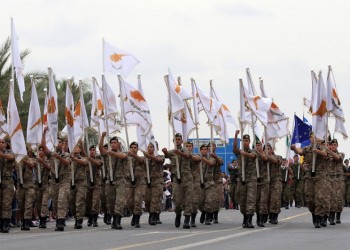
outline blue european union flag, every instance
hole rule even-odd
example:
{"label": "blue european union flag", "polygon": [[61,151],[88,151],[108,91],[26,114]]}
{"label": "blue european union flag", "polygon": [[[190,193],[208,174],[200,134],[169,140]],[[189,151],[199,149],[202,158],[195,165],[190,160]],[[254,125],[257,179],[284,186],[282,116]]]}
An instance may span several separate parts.
{"label": "blue european union flag", "polygon": [[310,145],[311,143],[309,139],[309,135],[312,130],[312,126],[311,126],[306,119],[306,122],[305,122],[295,115],[294,118],[294,129],[291,144],[300,143],[302,147],[304,147]]}

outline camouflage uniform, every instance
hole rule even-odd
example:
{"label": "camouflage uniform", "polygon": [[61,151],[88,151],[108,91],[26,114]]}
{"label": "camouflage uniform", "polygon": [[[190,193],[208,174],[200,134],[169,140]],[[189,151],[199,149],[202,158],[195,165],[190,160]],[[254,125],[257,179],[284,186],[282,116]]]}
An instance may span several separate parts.
{"label": "camouflage uniform", "polygon": [[282,183],[282,172],[281,167],[282,157],[274,154],[271,156],[278,160],[278,163],[274,163],[270,162],[270,182],[269,191],[270,189],[269,198],[269,209],[270,221],[273,225],[278,223],[278,214],[280,213],[281,209],[281,205]]}
{"label": "camouflage uniform", "polygon": [[315,222],[315,227],[320,227],[320,223],[322,218],[326,215],[329,209],[329,193],[327,189],[329,187],[327,178],[328,172],[328,164],[326,164],[325,158],[316,153],[315,170],[315,176],[312,176],[311,172],[312,170],[312,161],[313,155],[312,148],[313,147],[310,146],[302,148],[302,155],[304,155],[305,167],[305,195],[309,210],[312,214]]}
{"label": "camouflage uniform", "polygon": [[215,160],[214,173],[214,180],[216,188],[217,195],[216,193],[215,197],[213,197],[217,199],[216,203],[216,207],[213,214],[214,218],[214,223],[218,223],[218,212],[220,211],[221,205],[221,203],[222,205],[224,200],[224,196],[223,179],[221,173],[221,165],[223,165],[223,160],[222,158],[217,156],[219,159],[220,160]]}
{"label": "camouflage uniform", "polygon": [[193,184],[192,203],[192,211],[191,220],[193,216],[195,217],[198,212],[198,204],[201,192],[200,173],[200,168],[199,170],[200,164],[200,162],[196,162],[192,160],[191,163],[191,170],[193,178]]}
{"label": "camouflage uniform", "polygon": [[230,176],[229,191],[230,198],[233,204],[233,208],[236,209],[238,209],[238,200],[237,183],[237,178],[239,177],[238,166],[230,168],[229,166],[228,171]]}
{"label": "camouflage uniform", "polygon": [[[244,157],[245,163],[244,169],[245,173],[245,182],[242,182],[241,175],[238,184],[238,190],[239,200],[240,212],[245,216],[253,216],[255,211],[256,206],[257,184],[257,180],[256,163],[255,159],[248,157]],[[241,154],[236,154],[238,157],[238,169],[240,174],[242,175],[242,159]],[[249,148],[244,148],[244,152],[251,153],[257,155],[255,151]]]}
{"label": "camouflage uniform", "polygon": [[291,195],[291,179],[293,178],[291,174],[290,175],[290,171],[289,167],[282,166],[282,206],[283,206],[287,209],[289,208],[289,204],[292,196]]}
{"label": "camouflage uniform", "polygon": [[[40,224],[39,225],[40,228],[46,228],[46,219],[47,219],[49,215],[49,211],[48,207],[50,196],[50,187],[49,182],[51,178],[51,174],[50,170],[44,167],[44,166],[37,161],[37,166],[40,164],[40,165],[41,185],[37,185],[36,196],[36,206],[39,217]],[[44,157],[44,161],[48,164],[49,164],[49,160]],[[36,174],[38,177],[38,169],[36,169]]]}
{"label": "camouflage uniform", "polygon": [[113,181],[111,184],[110,182],[111,186],[115,195],[114,201],[115,199],[114,208],[114,209],[112,213],[113,215],[113,222],[111,227],[118,230],[122,229],[121,224],[120,226],[121,220],[121,219],[124,215],[124,209],[126,206],[126,176],[125,171],[127,163],[127,159],[121,159],[115,158],[115,164],[114,162],[115,167],[113,167],[113,174],[114,176]]}
{"label": "camouflage uniform", "polygon": [[261,156],[258,156],[259,172],[260,177],[258,178],[257,187],[256,206],[257,222],[258,226],[263,226],[268,214],[268,206],[269,186],[268,173],[267,169],[267,165],[261,158]]}
{"label": "camouflage uniform", "polygon": [[[113,182],[111,182],[110,175],[110,171],[109,156],[107,155],[102,154],[101,156],[103,161],[103,166],[105,167],[106,173],[106,180],[104,186],[105,186],[104,191],[105,197],[106,209],[105,213],[108,213],[107,218],[110,214],[111,216],[115,215],[115,210],[114,212],[116,201],[116,188],[113,184],[114,181],[115,183],[116,172],[118,160],[115,156],[110,156],[111,158],[112,168],[113,178]],[[109,224],[108,220],[110,219],[106,218],[107,220],[107,224]],[[102,201],[102,196],[101,199]]]}
{"label": "camouflage uniform", "polygon": [[[344,193],[344,202],[345,206],[350,206],[350,176],[345,176],[344,179],[345,190]],[[350,167],[348,166],[344,166],[343,169],[344,174],[349,174],[350,172]]]}
{"label": "camouflage uniform", "polygon": [[[101,183],[102,179],[101,174],[101,165],[97,165],[91,162],[92,173],[93,177],[93,185],[91,185],[90,175],[89,168],[88,166],[87,169],[87,177],[88,181],[90,184],[88,184],[89,186],[87,190],[86,201],[86,212],[89,216],[89,218],[96,228],[97,224],[97,218],[100,211],[100,207],[101,187]],[[102,159],[99,155],[94,158],[97,159]]]}
{"label": "camouflage uniform", "polygon": [[292,181],[291,190],[292,196],[295,202],[295,207],[296,207],[300,208],[303,202],[302,201],[302,183],[303,185],[302,178],[303,174],[302,173],[302,169],[299,163],[293,163],[292,168],[293,173],[293,177]]}
{"label": "camouflage uniform", "polygon": [[[14,161],[10,161],[4,158],[0,157],[0,171],[1,175],[0,198],[0,230],[4,233],[9,233],[10,220],[12,213],[12,203],[14,195],[14,184],[13,179]],[[3,154],[9,154],[13,155],[12,150],[3,150]]]}
{"label": "camouflage uniform", "polygon": [[[193,179],[191,169],[191,158],[185,158],[175,154],[173,149],[168,152],[171,163],[171,170],[174,176],[173,181],[173,200],[176,206],[175,210],[176,216],[176,221],[181,220],[181,214],[184,210],[185,221],[187,226],[187,219],[189,220],[193,210],[192,209],[193,185]],[[180,175],[180,180],[177,179],[176,157],[178,158]],[[178,149],[185,153],[191,154],[192,157],[192,153],[185,148],[179,147]],[[176,225],[180,226],[177,222]]]}
{"label": "camouflage uniform", "polygon": [[[217,194],[217,185],[215,182],[215,170],[216,164],[213,166],[208,166],[206,163],[202,162],[201,165],[202,165],[203,173],[204,188],[201,189],[200,197],[198,206],[201,212],[206,214],[205,215],[205,223],[206,225],[210,225],[210,219],[212,214],[216,211],[217,211]],[[215,160],[209,156],[202,156],[209,160],[213,162],[215,162]]]}
{"label": "camouflage uniform", "polygon": [[340,156],[341,156],[341,159],[337,162],[336,163],[336,167],[335,171],[337,176],[337,186],[338,186],[336,194],[336,203],[337,223],[340,223],[340,215],[343,210],[344,200],[343,201],[344,194],[344,190],[345,188],[344,183],[344,179],[343,164],[342,164],[344,157],[344,153],[341,153],[337,151],[336,153]]}
{"label": "camouflage uniform", "polygon": [[[23,179],[23,185],[19,185],[17,193],[17,197],[19,208],[20,217],[22,220],[22,230],[30,230],[29,226],[33,215],[33,208],[35,200],[36,177],[34,168],[26,164],[18,166],[22,167]],[[28,162],[35,163],[35,160],[32,158],[28,158]],[[18,169],[17,173],[21,172]]]}
{"label": "camouflage uniform", "polygon": [[[76,220],[76,224],[75,227],[76,229],[80,229],[82,224],[85,213],[86,198],[87,190],[87,170],[88,166],[73,161],[71,165],[72,169],[74,173],[74,185],[72,188],[70,200],[70,205],[71,211]],[[77,158],[82,160],[85,159],[78,155]]]}

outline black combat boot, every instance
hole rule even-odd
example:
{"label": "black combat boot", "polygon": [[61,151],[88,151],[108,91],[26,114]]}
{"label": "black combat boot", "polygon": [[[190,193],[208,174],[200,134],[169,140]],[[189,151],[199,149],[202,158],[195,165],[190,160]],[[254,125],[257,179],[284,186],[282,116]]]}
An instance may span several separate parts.
{"label": "black combat boot", "polygon": [[44,217],[39,217],[39,228],[43,228],[43,229],[47,228],[46,225],[47,217],[46,216]]}
{"label": "black combat boot", "polygon": [[243,228],[247,228],[247,218],[248,218],[246,214],[244,214],[242,226]]}
{"label": "black combat boot", "polygon": [[93,215],[91,214],[89,214],[88,217],[87,225],[88,227],[92,226]]}
{"label": "black combat boot", "polygon": [[286,202],[284,207],[286,208],[284,209],[289,209],[289,204],[290,203]]}
{"label": "black combat boot", "polygon": [[314,226],[316,222],[316,217],[314,213],[312,213],[312,219]]}
{"label": "black combat boot", "polygon": [[180,227],[181,223],[181,213],[177,213],[175,219],[175,225],[177,228]]}
{"label": "black combat boot", "polygon": [[4,220],[5,219],[0,219],[0,231],[2,231]]}
{"label": "black combat boot", "polygon": [[278,224],[278,215],[280,214],[276,213],[274,215],[274,224]]}
{"label": "black combat boot", "polygon": [[211,214],[212,213],[207,213],[209,212],[205,213],[205,225],[211,225],[211,220],[210,222]]}
{"label": "black combat boot", "polygon": [[118,229],[116,228],[117,216],[115,215],[113,215],[113,220],[111,224],[111,228],[114,229]]}
{"label": "black combat boot", "polygon": [[29,227],[30,223],[30,220],[29,219],[25,219],[24,218],[23,223],[21,230],[28,231],[30,231],[30,225]]}
{"label": "black combat boot", "polygon": [[261,223],[260,225],[261,221],[261,214],[257,213],[257,215],[256,224],[260,227],[261,227]]}
{"label": "black combat boot", "polygon": [[108,214],[105,212],[104,214],[103,221],[106,225],[107,224],[107,220]]}
{"label": "black combat boot", "polygon": [[153,225],[151,224],[153,217],[153,213],[149,212],[148,223],[149,225]]}
{"label": "black combat boot", "polygon": [[134,215],[135,220],[134,218],[135,224],[135,228],[140,228],[140,215]]}
{"label": "black combat boot", "polygon": [[150,213],[150,215],[149,219],[150,225],[156,225],[157,223],[156,218],[157,214],[155,213]]}
{"label": "black combat boot", "polygon": [[215,211],[213,214],[213,222],[214,224],[218,224],[219,223],[218,220],[218,211]]}
{"label": "black combat boot", "polygon": [[332,225],[336,225],[335,220],[335,212],[330,212],[328,220],[329,220],[331,226]]}
{"label": "black combat boot", "polygon": [[190,226],[192,227],[196,227],[196,226],[195,222],[197,213],[192,213],[191,216],[191,222]]}
{"label": "black combat boot", "polygon": [[131,221],[131,226],[135,226],[135,216],[133,213]]}
{"label": "black combat boot", "polygon": [[156,224],[162,224],[162,221],[160,219],[160,213],[154,213],[154,217],[156,222]]}
{"label": "black combat boot", "polygon": [[202,212],[200,218],[200,223],[203,224],[205,220],[205,212]]}
{"label": "black combat boot", "polygon": [[10,223],[11,219],[4,218],[6,219],[3,219],[1,231],[3,233],[9,233],[10,227]]}
{"label": "black combat boot", "polygon": [[341,212],[336,212],[336,222],[337,224],[341,224]]}
{"label": "black combat boot", "polygon": [[82,229],[83,219],[77,219],[77,222],[75,227],[73,228],[78,229]]}
{"label": "black combat boot", "polygon": [[117,214],[116,217],[116,225],[115,223],[116,227],[115,229],[120,230],[122,230],[121,221],[121,217],[122,219],[121,215]]}
{"label": "black combat boot", "polygon": [[257,218],[258,216],[257,221],[257,225],[260,227],[265,227],[264,224],[265,223],[264,220],[264,215],[262,214],[257,214]]}
{"label": "black combat boot", "polygon": [[252,214],[248,214],[250,215],[247,215],[247,228],[254,228],[254,227],[252,223],[252,219],[253,215]]}
{"label": "black combat boot", "polygon": [[55,232],[56,231],[64,231],[64,229],[65,219],[57,219],[56,224]]}
{"label": "black combat boot", "polygon": [[183,228],[186,229],[190,229],[190,215],[185,215],[184,223],[183,224]]}
{"label": "black combat boot", "polygon": [[93,227],[98,227],[98,223],[97,222],[98,218],[98,214],[93,214],[93,216],[92,223]]}
{"label": "black combat boot", "polygon": [[320,225],[321,217],[322,216],[316,215],[315,215],[315,228],[321,228],[321,223]]}
{"label": "black combat boot", "polygon": [[323,227],[327,227],[327,215],[325,215],[321,217],[320,225]]}

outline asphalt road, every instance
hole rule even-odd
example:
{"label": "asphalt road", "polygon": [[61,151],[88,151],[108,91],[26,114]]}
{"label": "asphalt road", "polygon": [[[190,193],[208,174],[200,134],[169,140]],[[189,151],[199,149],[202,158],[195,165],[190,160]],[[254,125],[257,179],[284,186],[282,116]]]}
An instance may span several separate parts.
{"label": "asphalt road", "polygon": [[148,212],[141,217],[141,228],[137,229],[130,226],[130,218],[122,218],[123,230],[113,230],[102,222],[102,218],[99,218],[99,228],[87,227],[85,220],[83,229],[79,230],[73,229],[74,220],[67,221],[67,226],[64,232],[54,232],[55,222],[50,222],[47,229],[31,228],[31,232],[26,232],[13,228],[9,234],[0,234],[0,249],[33,249],[37,250],[46,249],[82,249],[86,250],[95,249],[196,249],[204,250],[209,249],[278,249],[310,249],[348,249],[348,238],[350,234],[350,208],[344,208],[342,215],[342,223],[335,226],[329,225],[325,228],[315,229],[311,221],[311,215],[306,208],[292,208],[288,210],[283,208],[279,218],[279,225],[266,224],[264,228],[256,227],[252,229],[245,229],[241,228],[242,216],[238,211],[222,209],[219,214],[219,224],[207,226],[197,223],[197,227],[189,229],[175,228],[174,223],[175,214],[171,212],[165,212],[161,214],[162,225],[153,226],[147,225]]}

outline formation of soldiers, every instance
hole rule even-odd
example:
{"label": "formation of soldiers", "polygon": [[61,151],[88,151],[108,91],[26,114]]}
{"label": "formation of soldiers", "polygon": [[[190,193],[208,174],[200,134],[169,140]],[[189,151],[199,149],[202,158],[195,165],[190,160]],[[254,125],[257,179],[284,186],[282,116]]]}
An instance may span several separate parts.
{"label": "formation of soldiers", "polygon": [[[146,151],[142,151],[143,156],[140,156],[137,142],[131,142],[128,151],[123,151],[117,137],[110,138],[109,143],[105,144],[106,133],[102,133],[98,146],[100,155],[96,154],[96,147],[92,145],[86,153],[83,146],[79,144],[70,152],[65,138],[58,138],[58,144],[54,153],[47,148],[44,138],[36,156],[31,150],[22,164],[15,164],[15,158],[8,143],[0,138],[0,228],[3,233],[9,233],[12,210],[12,203],[15,192],[13,175],[14,171],[22,177],[16,187],[16,195],[21,223],[21,230],[29,230],[35,207],[39,217],[39,228],[45,228],[49,213],[49,202],[51,198],[56,216],[56,231],[65,231],[67,211],[72,213],[75,219],[74,229],[82,229],[83,219],[88,216],[87,226],[98,227],[97,219],[100,212],[104,212],[104,222],[113,229],[122,230],[121,220],[125,215],[126,208],[132,214],[131,226],[139,228],[144,203],[149,215],[148,223],[152,225],[161,224],[160,215],[162,208],[163,184],[163,166],[165,158],[170,159],[169,169],[172,174],[173,192],[173,200],[175,204],[175,226],[180,227],[184,215],[182,226],[185,230],[196,226],[197,213],[201,212],[199,222],[206,225],[218,223],[218,214],[224,197],[221,170],[224,160],[216,155],[216,145],[212,143],[200,145],[199,154],[194,154],[193,142],[184,143],[181,134],[176,134],[174,140],[175,148],[171,150],[166,148],[161,149],[164,155],[156,155],[159,145],[150,143]],[[317,147],[296,148],[294,144],[290,147],[297,154],[304,156],[304,164],[299,164],[298,155],[294,155],[294,163],[289,163],[274,153],[273,147],[268,143],[264,146],[257,140],[254,150],[250,148],[250,135],[242,135],[243,147],[239,149],[237,139],[240,131],[236,130],[233,151],[238,158],[228,168],[230,175],[230,194],[234,209],[239,209],[243,216],[242,228],[254,228],[253,217],[257,213],[256,224],[262,228],[268,220],[271,224],[277,224],[281,207],[287,207],[292,197],[297,208],[307,204],[316,228],[325,227],[328,220],[331,226],[341,222],[341,213],[343,208],[345,184],[344,177],[350,176],[349,166],[343,166],[344,154],[337,151],[338,144],[336,139],[326,143],[317,140]],[[310,133],[310,139],[313,144],[314,136]],[[316,158],[313,165],[313,154]],[[46,128],[43,135],[45,138]]]}

